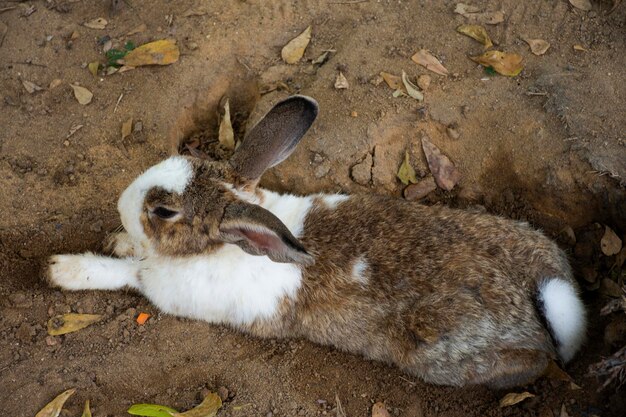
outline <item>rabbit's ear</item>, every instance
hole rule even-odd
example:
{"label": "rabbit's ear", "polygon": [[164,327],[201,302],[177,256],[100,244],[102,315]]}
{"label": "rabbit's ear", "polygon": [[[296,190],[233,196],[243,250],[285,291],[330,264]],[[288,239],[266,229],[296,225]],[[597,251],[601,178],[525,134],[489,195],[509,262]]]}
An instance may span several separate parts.
{"label": "rabbit's ear", "polygon": [[224,242],[236,244],[247,253],[254,255],[266,255],[275,262],[309,265],[315,262],[313,258],[280,220],[270,212],[257,205],[239,201],[230,204],[225,208],[224,215],[219,227],[220,237]]}
{"label": "rabbit's ear", "polygon": [[238,175],[247,180],[258,180],[265,170],[281,162],[289,156],[314,121],[318,113],[318,103],[310,97],[296,95],[276,104],[252,129],[242,142],[230,160],[230,163]]}

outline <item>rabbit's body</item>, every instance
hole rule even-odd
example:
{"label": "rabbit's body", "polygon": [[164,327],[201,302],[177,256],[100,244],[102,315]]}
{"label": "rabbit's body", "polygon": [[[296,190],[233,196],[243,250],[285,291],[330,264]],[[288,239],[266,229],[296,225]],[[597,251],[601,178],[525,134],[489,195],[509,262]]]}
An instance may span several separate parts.
{"label": "rabbit's body", "polygon": [[[171,314],[227,324],[261,337],[301,337],[396,365],[430,382],[453,385],[484,383],[500,388],[532,381],[556,355],[567,361],[574,355],[584,336],[584,312],[565,256],[555,244],[525,224],[484,214],[439,207],[427,207],[387,197],[364,195],[315,195],[299,197],[241,185],[224,166],[175,156],[146,172],[123,193],[119,206],[126,231],[113,239],[113,249],[121,260],[89,254],[53,256],[48,273],[49,281],[68,289],[114,289],[128,286],[139,290],[160,309]],[[255,169],[235,160],[231,162],[235,168],[249,173]],[[167,173],[167,182],[158,179]]]}

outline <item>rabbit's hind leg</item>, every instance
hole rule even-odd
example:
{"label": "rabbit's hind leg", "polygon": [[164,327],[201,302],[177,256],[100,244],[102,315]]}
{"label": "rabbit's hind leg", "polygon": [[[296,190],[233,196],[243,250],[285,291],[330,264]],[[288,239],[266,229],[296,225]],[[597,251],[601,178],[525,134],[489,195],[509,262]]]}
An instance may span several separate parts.
{"label": "rabbit's hind leg", "polygon": [[140,270],[139,262],[128,259],[118,259],[87,253],[76,255],[58,255],[48,258],[43,275],[50,285],[69,290],[116,290],[124,287],[139,288],[138,274]]}
{"label": "rabbit's hind leg", "polygon": [[503,389],[525,385],[531,383],[543,374],[549,364],[550,356],[543,351],[526,349],[511,349],[497,352],[492,358],[495,357],[492,368],[488,371],[480,375],[472,382],[479,384],[484,384],[493,389]]}

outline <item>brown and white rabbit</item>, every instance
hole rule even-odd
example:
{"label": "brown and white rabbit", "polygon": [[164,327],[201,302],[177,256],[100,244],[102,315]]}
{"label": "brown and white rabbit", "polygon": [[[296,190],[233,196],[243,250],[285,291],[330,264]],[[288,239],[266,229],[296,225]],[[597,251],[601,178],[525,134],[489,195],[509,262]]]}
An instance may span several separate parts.
{"label": "brown and white rabbit", "polygon": [[230,325],[257,336],[302,338],[394,364],[428,382],[447,385],[486,384],[497,389],[528,383],[541,374],[551,359],[571,360],[583,341],[585,332],[585,312],[565,254],[551,241],[525,224],[490,215],[439,207],[429,207],[388,197],[368,195],[282,195],[256,186],[264,171],[287,158],[318,115],[318,104],[311,98],[295,95],[277,104],[251,131],[229,161],[208,161],[175,155],[145,171],[122,194],[118,206],[125,232],[115,235],[111,243],[117,258],[88,254],[51,256],[47,270],[48,282],[69,290],[113,290],[129,287],[141,292],[165,313]]}

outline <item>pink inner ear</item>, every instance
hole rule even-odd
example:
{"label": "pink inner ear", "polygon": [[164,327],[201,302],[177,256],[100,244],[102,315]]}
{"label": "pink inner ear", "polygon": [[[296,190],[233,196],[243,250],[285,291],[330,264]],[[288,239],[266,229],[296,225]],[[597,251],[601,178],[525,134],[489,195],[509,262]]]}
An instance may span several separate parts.
{"label": "pink inner ear", "polygon": [[266,250],[277,251],[284,247],[284,244],[279,237],[272,233],[265,233],[247,229],[239,229],[239,232],[243,235],[257,248]]}

